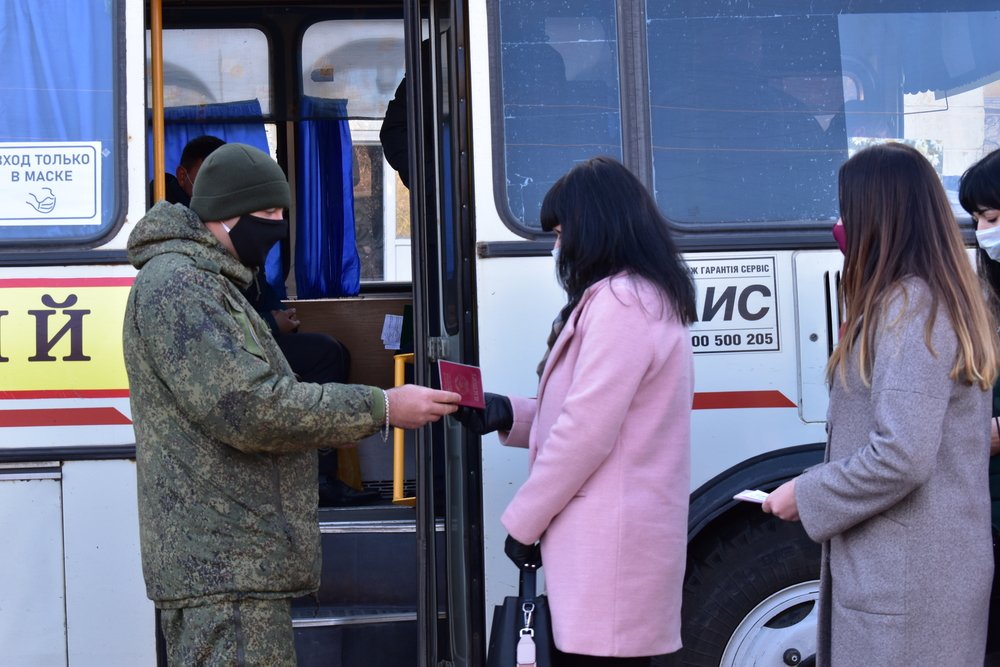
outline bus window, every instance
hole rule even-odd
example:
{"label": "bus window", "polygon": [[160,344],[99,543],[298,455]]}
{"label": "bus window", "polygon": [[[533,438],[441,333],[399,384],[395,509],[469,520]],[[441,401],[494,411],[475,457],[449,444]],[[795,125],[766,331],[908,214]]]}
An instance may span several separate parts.
{"label": "bus window", "polygon": [[124,115],[117,111],[116,100],[125,93],[117,68],[119,43],[123,43],[118,15],[122,2],[82,3],[70,0],[45,3],[7,2],[0,9],[0,48],[5,56],[0,73],[0,195],[5,207],[0,214],[0,239],[4,245],[91,246],[107,238],[124,218],[124,193],[121,187],[125,162]]}
{"label": "bus window", "polygon": [[[654,187],[659,206],[679,229],[688,232],[772,229],[784,233],[792,244],[797,232],[826,229],[837,216],[836,170],[851,153],[875,141],[898,140],[919,147],[933,162],[954,199],[958,179],[968,164],[998,145],[997,80],[1000,79],[1000,56],[976,46],[990,41],[1000,27],[1000,11],[962,11],[962,6],[949,6],[948,11],[926,12],[926,2],[833,3],[823,12],[775,13],[769,2],[753,2],[734,8],[729,3],[703,2],[700,11],[691,11],[690,3],[647,2],[649,89]],[[985,8],[986,2],[966,2],[970,10]]]}
{"label": "bus window", "polygon": [[[278,146],[277,125],[269,119],[272,107],[272,88],[269,63],[269,41],[266,34],[255,28],[221,28],[217,29],[169,29],[163,31],[164,109],[164,158],[165,178],[173,179],[184,148],[190,140],[203,135],[215,136],[227,142],[238,142],[252,145],[276,158]],[[286,293],[284,284],[286,244],[282,241],[273,248],[265,264],[265,278],[282,298]],[[147,131],[147,173],[150,181],[149,200],[152,205],[153,154],[152,133]],[[151,62],[147,60],[147,99],[151,98]],[[147,54],[150,37],[147,30]]]}
{"label": "bus window", "polygon": [[399,20],[376,20],[370,21],[335,20],[316,23],[307,28],[302,39],[302,93],[309,96],[345,100],[350,118],[380,121],[404,73],[404,59],[403,22]]}
{"label": "bus window", "polygon": [[493,61],[499,62],[499,105],[494,111],[496,126],[502,130],[502,150],[498,151],[496,190],[497,201],[506,204],[508,223],[527,236],[540,232],[539,211],[542,199],[552,183],[578,161],[602,154],[622,159],[621,116],[619,95],[617,30],[614,0],[600,0],[583,3],[566,3],[559,0],[509,0],[494,4],[499,32],[499,51]]}
{"label": "bus window", "polygon": [[648,57],[655,198],[671,222],[686,229],[723,224],[837,218],[836,173],[848,154],[842,116],[842,76],[835,15],[782,16],[746,11],[741,14],[691,15],[677,3],[648,2]]}
{"label": "bus window", "polygon": [[387,105],[404,75],[404,55],[403,24],[401,20],[333,20],[316,23],[307,28],[302,39],[302,71],[301,88],[304,96],[343,101],[353,146],[354,218],[355,238],[361,265],[361,282],[410,281],[409,196],[393,169],[385,162],[378,134]]}
{"label": "bus window", "polygon": [[268,41],[265,33],[253,28],[221,28],[217,29],[179,29],[165,30],[163,41],[164,75],[164,102],[166,107],[172,107],[256,99],[260,102],[262,113],[266,115],[271,112],[271,101],[268,59]]}
{"label": "bus window", "polygon": [[942,178],[957,215],[965,217],[957,202],[958,181],[966,168],[988,152],[1000,147],[1000,54],[982,47],[1000,31],[1000,12],[994,6],[992,11],[960,11],[960,6],[947,13],[922,13],[845,14],[838,18],[845,74],[853,73],[852,88],[845,87],[846,127],[852,152],[886,137],[912,144],[926,154]]}
{"label": "bus window", "polygon": [[[165,130],[165,169],[168,174],[174,174],[183,148],[190,139],[203,134],[211,134],[227,141],[238,141],[254,145],[276,156],[276,125],[263,121],[271,112],[272,96],[268,62],[269,43],[265,33],[253,28],[221,28],[217,29],[171,29],[163,31]],[[152,144],[149,136],[147,156],[149,173],[152,178]],[[147,96],[151,98],[151,88],[147,88]]]}

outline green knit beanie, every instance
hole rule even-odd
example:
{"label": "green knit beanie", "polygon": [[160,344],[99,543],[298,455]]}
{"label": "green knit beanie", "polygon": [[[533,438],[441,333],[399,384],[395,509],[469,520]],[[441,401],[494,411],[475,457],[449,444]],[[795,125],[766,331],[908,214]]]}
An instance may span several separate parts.
{"label": "green knit beanie", "polygon": [[267,154],[252,146],[238,143],[228,143],[215,150],[202,163],[194,183],[190,207],[203,221],[220,221],[271,208],[290,208],[290,192],[286,177],[279,165]]}

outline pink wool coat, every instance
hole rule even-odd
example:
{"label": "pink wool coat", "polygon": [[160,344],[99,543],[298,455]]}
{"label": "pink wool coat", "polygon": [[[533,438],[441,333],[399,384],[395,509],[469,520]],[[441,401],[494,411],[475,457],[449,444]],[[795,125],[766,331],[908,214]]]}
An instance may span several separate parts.
{"label": "pink wool coat", "polygon": [[502,444],[529,448],[529,476],[501,517],[503,525],[516,540],[529,544],[540,540],[555,643],[561,651],[591,655],[631,657],[669,653],[680,649],[680,611],[686,552],[690,462],[690,415],[694,383],[689,333],[657,288],[644,280],[619,274],[589,288],[556,339],[541,377],[537,398],[511,397],[515,421],[510,433],[500,434]]}

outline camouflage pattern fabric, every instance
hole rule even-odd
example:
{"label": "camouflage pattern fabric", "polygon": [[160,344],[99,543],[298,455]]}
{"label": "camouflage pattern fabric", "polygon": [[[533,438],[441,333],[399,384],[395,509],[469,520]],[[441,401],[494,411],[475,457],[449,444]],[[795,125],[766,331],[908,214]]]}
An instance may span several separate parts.
{"label": "camouflage pattern fabric", "polygon": [[160,622],[167,646],[168,665],[180,667],[297,667],[293,631],[290,621],[290,604],[288,600],[266,600],[244,599],[244,600],[179,609],[162,610]]}
{"label": "camouflage pattern fabric", "polygon": [[128,299],[124,327],[124,352],[130,387],[136,446],[141,553],[147,593],[159,608],[181,608],[252,597],[260,599],[285,598],[310,593],[318,587],[320,565],[317,514],[317,448],[353,443],[379,430],[385,415],[381,389],[365,386],[297,382],[264,322],[240,293],[253,277],[185,206],[159,203],[137,225],[128,242],[129,260],[140,269]]}

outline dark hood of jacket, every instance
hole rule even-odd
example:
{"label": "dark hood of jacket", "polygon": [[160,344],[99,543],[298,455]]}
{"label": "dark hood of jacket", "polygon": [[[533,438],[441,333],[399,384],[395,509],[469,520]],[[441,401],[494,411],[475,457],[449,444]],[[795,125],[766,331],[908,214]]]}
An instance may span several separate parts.
{"label": "dark hood of jacket", "polygon": [[138,269],[154,257],[164,254],[175,253],[189,256],[200,262],[206,262],[218,267],[220,273],[231,280],[244,291],[253,281],[253,272],[232,255],[205,226],[194,212],[182,205],[161,201],[152,207],[139,221],[129,237],[127,247],[129,262]]}

